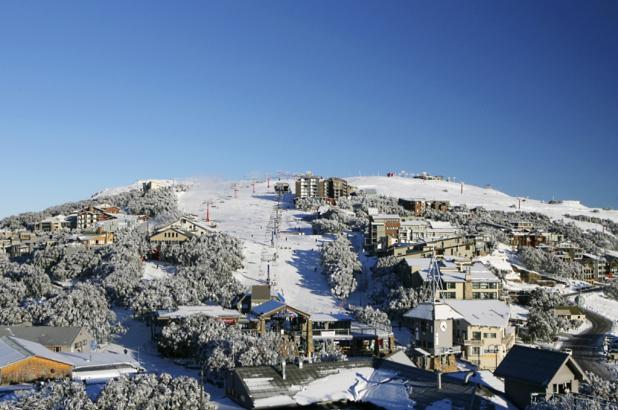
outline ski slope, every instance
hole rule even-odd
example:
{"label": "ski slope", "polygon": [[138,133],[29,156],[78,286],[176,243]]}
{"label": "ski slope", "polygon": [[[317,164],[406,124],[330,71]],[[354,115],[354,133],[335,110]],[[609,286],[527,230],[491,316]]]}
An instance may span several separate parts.
{"label": "ski slope", "polygon": [[[491,188],[486,188],[467,184],[463,184],[463,193],[461,183],[444,181],[415,179],[416,178],[396,177],[368,176],[347,178],[349,183],[361,189],[374,189],[380,194],[402,198],[423,198],[429,200],[447,200],[453,205],[465,205],[470,208],[480,206],[490,210],[497,210],[511,212],[518,210],[520,197],[514,197]],[[565,220],[565,222],[572,222],[582,229],[602,231],[602,226],[598,224],[579,221],[564,217],[566,214],[591,216],[618,222],[618,211],[587,207],[579,201],[564,201],[558,204],[550,204],[543,201],[521,197],[521,211],[541,213],[555,220]]]}
{"label": "ski slope", "polygon": [[273,237],[272,232],[277,199],[271,183],[269,189],[267,181],[255,183],[255,194],[251,181],[244,181],[233,183],[217,180],[195,181],[190,191],[179,193],[179,207],[183,212],[195,214],[205,220],[207,204],[210,203],[210,219],[216,226],[216,230],[235,236],[243,241],[244,269],[234,274],[245,285],[265,283],[270,270],[270,280],[275,283],[275,288],[290,305],[309,313],[333,313],[343,311],[343,306],[331,294],[326,278],[321,273],[319,248],[322,242],[328,239],[320,235],[312,235],[310,224],[303,220],[304,212],[293,209],[291,194],[286,197],[280,218],[278,238]]}

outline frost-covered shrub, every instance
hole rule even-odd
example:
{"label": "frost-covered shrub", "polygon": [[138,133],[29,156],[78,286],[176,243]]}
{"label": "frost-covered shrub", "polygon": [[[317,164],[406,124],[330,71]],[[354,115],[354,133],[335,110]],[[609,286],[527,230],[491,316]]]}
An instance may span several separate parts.
{"label": "frost-covered shrub", "polygon": [[337,298],[346,298],[356,289],[357,283],[354,273],[361,270],[362,266],[356,254],[352,249],[352,245],[346,237],[339,235],[335,240],[325,243],[322,248],[321,256],[321,260],[323,271],[327,276],[331,291]]}
{"label": "frost-covered shrub", "polygon": [[203,389],[195,379],[184,376],[174,378],[168,374],[164,373],[159,375],[150,374],[140,375],[133,377],[123,377],[110,381],[102,391],[96,403],[99,410],[131,409],[171,409],[204,410],[213,410],[217,408],[210,400],[210,396]]}

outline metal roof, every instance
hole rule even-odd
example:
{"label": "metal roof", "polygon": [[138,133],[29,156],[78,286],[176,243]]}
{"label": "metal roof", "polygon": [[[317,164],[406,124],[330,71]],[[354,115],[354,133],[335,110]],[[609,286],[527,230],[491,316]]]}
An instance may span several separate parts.
{"label": "metal roof", "polygon": [[10,364],[18,362],[27,358],[35,356],[62,363],[71,365],[72,363],[59,353],[53,352],[38,343],[25,340],[9,336],[0,337],[0,368]]}
{"label": "metal roof", "polygon": [[0,337],[5,336],[12,336],[23,339],[42,344],[47,346],[52,345],[72,345],[82,329],[82,327],[60,326],[2,326],[0,329]]}

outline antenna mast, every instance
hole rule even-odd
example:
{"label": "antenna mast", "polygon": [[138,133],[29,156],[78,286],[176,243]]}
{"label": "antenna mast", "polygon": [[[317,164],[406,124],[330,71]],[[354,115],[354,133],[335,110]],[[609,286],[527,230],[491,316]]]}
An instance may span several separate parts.
{"label": "antenna mast", "polygon": [[435,302],[440,299],[440,295],[439,291],[443,289],[443,284],[441,276],[440,268],[437,260],[435,256],[435,249],[434,251],[431,260],[428,274],[428,278],[430,282],[432,302]]}

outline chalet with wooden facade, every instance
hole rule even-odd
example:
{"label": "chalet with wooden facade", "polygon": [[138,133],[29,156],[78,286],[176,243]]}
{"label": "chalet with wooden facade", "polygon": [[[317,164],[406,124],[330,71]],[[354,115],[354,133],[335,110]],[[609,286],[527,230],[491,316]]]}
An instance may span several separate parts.
{"label": "chalet with wooden facade", "polygon": [[42,380],[59,379],[71,376],[73,366],[70,361],[60,354],[49,350],[37,343],[10,336],[0,337],[0,385],[26,383]]}

